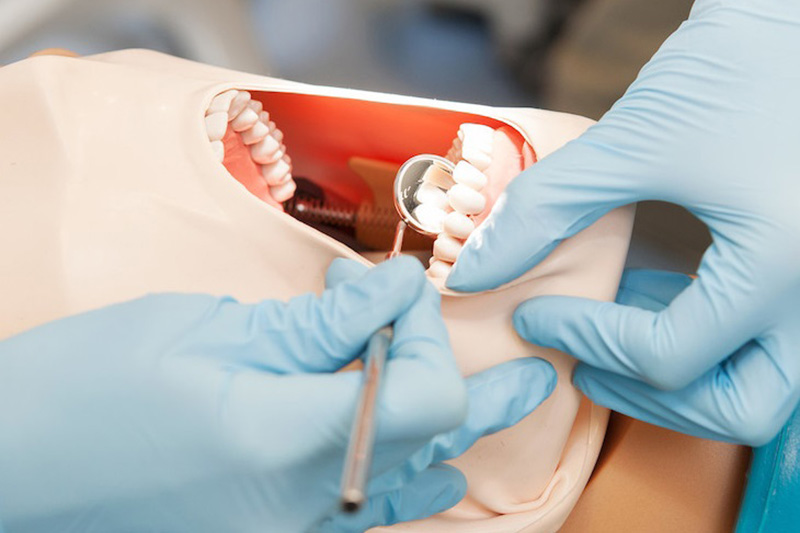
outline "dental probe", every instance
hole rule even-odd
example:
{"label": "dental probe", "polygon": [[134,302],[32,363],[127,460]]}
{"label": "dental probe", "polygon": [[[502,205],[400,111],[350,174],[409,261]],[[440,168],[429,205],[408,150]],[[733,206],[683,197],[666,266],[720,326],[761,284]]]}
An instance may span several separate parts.
{"label": "dental probe", "polygon": [[[376,417],[375,412],[379,392],[389,348],[393,337],[393,327],[389,325],[381,328],[369,339],[362,387],[357,404],[355,419],[351,430],[342,481],[341,496],[341,507],[347,513],[357,512],[366,499],[365,489],[372,460]],[[392,249],[386,256],[387,260],[400,255],[407,222],[399,221],[396,228]]]}
{"label": "dental probe", "polygon": [[[346,454],[341,487],[341,509],[347,513],[357,512],[366,500],[366,486],[373,457],[376,419],[376,408],[387,357],[393,337],[393,325],[387,325],[373,334],[368,343],[362,384]],[[439,220],[426,215],[430,210],[418,209],[424,204],[417,192],[423,184],[438,186],[443,182],[436,179],[453,175],[454,164],[446,159],[432,155],[419,155],[410,159],[399,168],[394,184],[394,202],[401,219],[397,224],[392,249],[387,255],[386,260],[400,255],[404,237],[407,227],[428,235],[436,235],[441,229]]]}

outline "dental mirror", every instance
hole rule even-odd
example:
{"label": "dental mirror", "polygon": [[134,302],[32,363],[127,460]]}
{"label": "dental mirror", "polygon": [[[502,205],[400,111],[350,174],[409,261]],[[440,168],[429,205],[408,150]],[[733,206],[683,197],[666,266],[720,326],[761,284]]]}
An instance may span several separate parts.
{"label": "dental mirror", "polygon": [[422,154],[411,158],[402,165],[397,173],[394,184],[394,203],[402,221],[419,233],[431,236],[440,234],[446,213],[447,200],[446,191],[455,183],[453,179],[454,164],[443,157],[429,154]]}

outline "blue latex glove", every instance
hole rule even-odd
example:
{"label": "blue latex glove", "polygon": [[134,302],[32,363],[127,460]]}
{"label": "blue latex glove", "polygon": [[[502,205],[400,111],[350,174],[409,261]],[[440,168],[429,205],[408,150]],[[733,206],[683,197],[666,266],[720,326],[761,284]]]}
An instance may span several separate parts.
{"label": "blue latex glove", "polygon": [[[538,264],[562,240],[587,227],[612,208],[648,198],[684,205],[710,228],[714,242],[705,254],[696,279],[660,312],[573,298],[545,297],[524,304],[515,317],[518,330],[529,341],[563,350],[595,368],[590,387],[587,368],[577,382],[593,400],[661,425],[702,436],[757,445],[767,442],[791,415],[800,393],[800,169],[796,158],[800,141],[800,72],[794,52],[800,48],[800,3],[770,0],[697,0],[689,18],[662,46],[621,100],[594,127],[514,180],[484,225],[470,237],[447,283],[453,289],[474,291],[499,286]],[[613,399],[600,391],[622,384],[602,370],[641,381],[656,388],[620,389]],[[677,390],[687,387],[695,393],[663,397],[654,389]]]}
{"label": "blue latex glove", "polygon": [[[373,484],[373,489],[381,492],[402,482],[401,471],[404,475],[431,470],[430,466],[460,456],[481,436],[493,433],[516,423],[548,397],[556,386],[557,376],[551,365],[542,359],[528,358],[513,360],[466,378],[469,406],[465,420],[459,427],[436,436],[409,458],[401,469],[394,469],[379,477]],[[326,533],[360,532],[378,524],[409,520],[438,512],[454,505],[466,491],[466,484],[462,477],[458,477],[459,482],[451,481],[453,491],[459,496],[430,510],[431,493],[438,491],[436,482],[429,476],[403,492],[395,492],[393,498],[374,498],[369,508],[358,515],[336,515],[324,522],[320,530]],[[414,332],[440,339],[443,345],[442,352],[446,352],[448,361],[452,359],[443,322],[439,316],[440,295],[433,285],[426,283],[421,297],[427,301],[428,313],[420,313],[412,327]],[[326,284],[330,287],[335,287],[347,281],[364,275],[366,267],[353,261],[335,261],[327,273]]]}
{"label": "blue latex glove", "polygon": [[[360,531],[372,525],[423,517],[450,507],[462,497],[466,486],[460,471],[437,463],[459,453],[479,436],[517,422],[551,392],[556,378],[551,367],[538,360],[510,362],[464,383],[455,366],[439,310],[438,295],[427,282],[416,259],[398,259],[379,266],[322,294],[250,305],[204,295],[168,294],[151,296],[47,324],[0,342],[0,515],[6,533],[55,531],[62,532],[165,531],[173,532]],[[358,357],[371,333],[394,320],[395,332],[379,412],[376,456],[367,510],[349,520],[327,518],[336,514],[341,469],[361,375],[355,372],[331,373]],[[342,262],[331,271],[350,268]]]}

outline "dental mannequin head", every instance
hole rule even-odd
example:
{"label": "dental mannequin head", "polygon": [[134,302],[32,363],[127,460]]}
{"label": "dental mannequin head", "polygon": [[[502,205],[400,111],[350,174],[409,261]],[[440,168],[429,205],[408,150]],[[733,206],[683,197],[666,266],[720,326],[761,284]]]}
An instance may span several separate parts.
{"label": "dental mannequin head", "polygon": [[483,221],[510,178],[582,132],[590,122],[578,117],[532,110],[510,110],[310,86],[219,69],[144,51],[125,51],[86,58],[38,57],[0,68],[0,94],[15,105],[0,109],[2,177],[0,181],[0,242],[9,260],[0,263],[3,299],[0,305],[0,334],[4,337],[60,317],[153,292],[184,291],[231,295],[243,301],[288,297],[323,288],[325,269],[336,256],[370,263],[360,250],[386,251],[388,241],[383,227],[358,227],[339,241],[285,213],[282,204],[296,196],[300,176],[311,181],[329,198],[353,206],[392,207],[391,184],[399,164],[420,152],[444,155],[455,165],[453,181],[426,199],[442,220],[442,230],[435,240],[417,237],[409,246],[430,262],[429,276],[443,292],[443,310],[461,371],[468,375],[509,359],[534,355],[550,360],[560,375],[553,396],[519,425],[482,440],[455,463],[469,478],[469,495],[454,510],[427,520],[392,527],[402,531],[555,531],[564,520],[587,482],[602,442],[608,413],[587,401],[570,385],[571,359],[521,342],[511,327],[511,315],[518,304],[532,296],[557,293],[612,300],[623,265],[632,219],[631,210],[616,210],[574,238],[567,240],[545,261],[512,285],[477,295],[456,294],[442,286],[464,238]]}

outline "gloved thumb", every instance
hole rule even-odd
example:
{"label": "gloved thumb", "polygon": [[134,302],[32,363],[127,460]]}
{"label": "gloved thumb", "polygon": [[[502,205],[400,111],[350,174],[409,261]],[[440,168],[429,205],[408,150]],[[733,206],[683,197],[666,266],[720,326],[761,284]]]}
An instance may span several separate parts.
{"label": "gloved thumb", "polygon": [[495,288],[518,277],[539,263],[563,240],[586,228],[613,208],[634,202],[640,198],[642,185],[636,178],[641,162],[634,143],[621,150],[619,146],[611,147],[610,127],[599,124],[580,137],[523,172],[510,183],[493,208],[487,220],[470,235],[446,283],[450,289],[472,292]]}
{"label": "gloved thumb", "polygon": [[370,269],[365,265],[353,260],[341,258],[335,258],[326,272],[325,285],[327,289],[332,289],[347,281],[358,279],[364,275]]}
{"label": "gloved thumb", "polygon": [[333,272],[346,271],[345,279],[341,279],[318,298],[310,294],[295,298],[279,308],[264,306],[261,310],[261,319],[269,333],[281,330],[282,355],[287,359],[281,367],[289,371],[328,372],[338,370],[362,353],[371,335],[380,328],[393,322],[411,307],[427,283],[421,263],[414,258],[399,257],[368,270],[353,262],[337,261]]}

